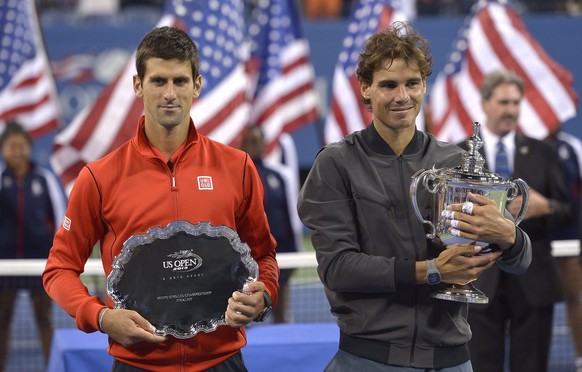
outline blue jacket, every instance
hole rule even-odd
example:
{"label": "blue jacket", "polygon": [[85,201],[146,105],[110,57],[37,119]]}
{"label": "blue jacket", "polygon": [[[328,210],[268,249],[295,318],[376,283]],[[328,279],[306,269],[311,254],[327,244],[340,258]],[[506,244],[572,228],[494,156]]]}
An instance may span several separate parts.
{"label": "blue jacket", "polygon": [[63,190],[56,176],[48,170],[32,163],[30,171],[24,178],[19,178],[4,164],[0,164],[0,259],[23,258],[47,258],[54,234],[64,215],[66,200]]}
{"label": "blue jacket", "polygon": [[261,159],[255,161],[255,165],[262,181],[265,195],[264,200],[264,207],[272,234],[277,242],[277,253],[288,252],[293,252],[297,251],[294,232],[292,227],[287,198],[287,192],[284,178],[279,172],[265,165]]}
{"label": "blue jacket", "polygon": [[578,138],[564,132],[560,132],[555,140],[554,145],[558,153],[566,178],[566,185],[568,189],[568,196],[574,212],[572,217],[568,222],[561,224],[552,231],[552,238],[555,240],[560,240],[579,239],[581,230],[580,225],[580,205],[582,201],[581,187],[582,174],[580,161],[582,160],[582,142]]}

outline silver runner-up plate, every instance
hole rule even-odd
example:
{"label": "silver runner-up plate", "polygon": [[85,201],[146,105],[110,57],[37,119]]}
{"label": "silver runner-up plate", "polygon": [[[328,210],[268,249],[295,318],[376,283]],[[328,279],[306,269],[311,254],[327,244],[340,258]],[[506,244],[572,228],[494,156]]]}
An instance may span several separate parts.
{"label": "silver runner-up plate", "polygon": [[171,223],[164,227],[152,227],[145,233],[132,236],[123,245],[121,252],[113,261],[112,270],[107,279],[107,293],[114,302],[116,309],[133,309],[150,322],[156,329],[154,333],[161,336],[171,335],[180,339],[191,338],[201,331],[207,333],[216,330],[218,326],[226,324],[225,313],[229,299],[234,291],[242,291],[243,285],[258,278],[258,265],[251,256],[249,246],[241,241],[237,233],[227,226],[213,226],[205,221],[194,225],[187,221],[179,220]]}

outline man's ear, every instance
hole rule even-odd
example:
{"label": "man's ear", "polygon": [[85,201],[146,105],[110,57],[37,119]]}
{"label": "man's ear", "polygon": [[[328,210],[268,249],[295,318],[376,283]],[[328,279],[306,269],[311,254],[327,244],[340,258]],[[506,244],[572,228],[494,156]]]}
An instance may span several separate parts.
{"label": "man's ear", "polygon": [[369,100],[370,98],[370,85],[367,84],[362,82],[361,84],[360,82],[360,90],[361,96],[365,99]]}
{"label": "man's ear", "polygon": [[199,74],[195,80],[194,82],[193,99],[197,98],[200,95],[202,87],[202,76]]}
{"label": "man's ear", "polygon": [[133,78],[133,86],[134,92],[137,97],[143,97],[142,87],[141,80],[138,76],[139,75],[134,75]]}

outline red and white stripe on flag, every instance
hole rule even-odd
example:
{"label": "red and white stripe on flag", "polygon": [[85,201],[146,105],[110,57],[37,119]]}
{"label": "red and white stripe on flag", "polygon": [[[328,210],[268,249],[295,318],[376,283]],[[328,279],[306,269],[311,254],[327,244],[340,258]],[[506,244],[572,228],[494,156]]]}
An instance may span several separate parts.
{"label": "red and white stripe on flag", "polygon": [[34,138],[52,131],[58,127],[60,120],[60,106],[53,77],[50,68],[50,64],[44,46],[35,6],[34,0],[0,2],[0,40],[2,40],[2,52],[0,56],[0,123],[10,119],[17,120],[30,134]]}
{"label": "red and white stripe on flag", "polygon": [[339,141],[346,135],[354,131],[363,129],[370,124],[372,117],[366,106],[361,101],[360,86],[355,72],[359,61],[359,53],[365,41],[375,32],[388,28],[394,22],[407,20],[398,0],[359,0],[354,7],[348,27],[348,33],[344,39],[341,51],[333,74],[331,105],[326,120],[324,134],[326,143]]}
{"label": "red and white stripe on flag", "polygon": [[534,138],[543,139],[562,123],[576,115],[578,97],[573,88],[573,76],[549,56],[527,30],[523,22],[515,10],[506,4],[494,1],[476,3],[469,20],[459,34],[463,35],[454,43],[454,48],[444,69],[437,77],[428,98],[430,130],[440,139],[455,143],[462,141],[472,133],[472,123],[476,121],[483,122],[485,117],[481,107],[480,86],[485,75],[493,70],[511,70],[524,79],[525,96],[522,102],[519,129],[525,134]]}
{"label": "red and white stripe on flag", "polygon": [[264,132],[268,153],[277,145],[280,134],[284,132],[290,133],[316,120],[318,116],[318,97],[315,87],[315,73],[311,62],[308,42],[302,35],[294,0],[269,0],[258,2],[252,13],[249,28],[251,51],[251,59],[248,68],[250,77],[253,82],[252,103],[250,124],[260,125]]}

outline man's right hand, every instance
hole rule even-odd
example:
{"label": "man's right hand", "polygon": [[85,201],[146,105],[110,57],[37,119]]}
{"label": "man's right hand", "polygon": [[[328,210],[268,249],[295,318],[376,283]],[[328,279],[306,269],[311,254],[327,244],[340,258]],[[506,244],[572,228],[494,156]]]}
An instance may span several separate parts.
{"label": "man's right hand", "polygon": [[[104,309],[100,311],[101,325],[101,329],[104,333],[108,334],[111,338],[125,347],[128,347],[136,343],[141,342],[159,343],[165,341],[166,337],[154,335],[155,327],[135,311],[123,309]],[[104,310],[107,313],[103,314]]]}
{"label": "man's right hand", "polygon": [[460,285],[465,285],[475,280],[485,270],[493,266],[503,252],[501,250],[497,250],[490,253],[478,255],[482,248],[473,244],[455,244],[447,247],[436,259],[436,263],[441,275],[441,281],[446,283]]}

